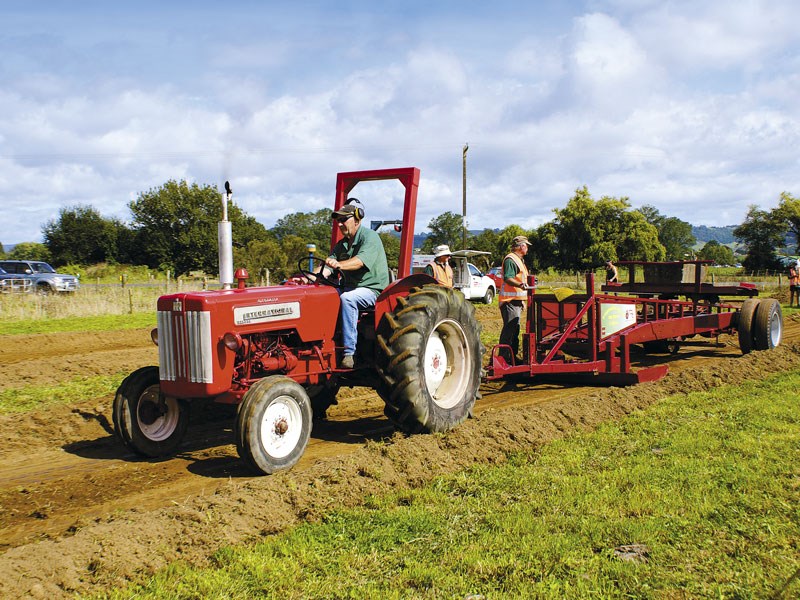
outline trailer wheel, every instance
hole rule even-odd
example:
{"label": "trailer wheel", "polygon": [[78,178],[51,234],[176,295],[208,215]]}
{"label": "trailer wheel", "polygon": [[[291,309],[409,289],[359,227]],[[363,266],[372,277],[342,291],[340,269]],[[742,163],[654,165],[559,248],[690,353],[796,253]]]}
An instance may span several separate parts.
{"label": "trailer wheel", "polygon": [[756,311],[761,301],[756,298],[749,298],[744,301],[738,315],[737,332],[739,345],[743,355],[751,352],[754,348],[753,322]]}
{"label": "trailer wheel", "polygon": [[768,350],[777,347],[780,343],[782,336],[783,323],[782,322],[782,314],[779,302],[775,299],[771,298],[766,298],[761,300],[757,309],[753,321],[753,344],[755,350]]}
{"label": "trailer wheel", "polygon": [[437,285],[427,285],[421,288],[413,288],[407,297],[397,297],[397,310],[385,315],[378,329],[377,342],[377,364],[381,382],[377,389],[385,403],[385,415],[399,428],[410,433],[425,431],[439,432],[453,428],[469,416],[478,394],[483,349],[479,339],[480,327],[475,317],[474,307],[457,291]]}
{"label": "trailer wheel", "polygon": [[312,425],[312,411],[310,399],[302,386],[286,376],[274,375],[262,379],[255,383],[245,395],[238,414],[236,426],[236,440],[238,453],[252,468],[263,474],[271,474],[280,470],[291,468],[301,457],[309,441]]}
{"label": "trailer wheel", "polygon": [[179,399],[164,396],[160,391],[158,366],[149,366],[138,369],[126,377],[117,390],[114,401],[112,415],[116,435],[127,448],[142,456],[151,457],[159,457],[171,455],[177,450],[186,432],[188,425],[188,409]]}
{"label": "trailer wheel", "polygon": [[495,290],[491,286],[487,288],[487,290],[483,299],[484,304],[491,304],[494,298],[495,294]]}

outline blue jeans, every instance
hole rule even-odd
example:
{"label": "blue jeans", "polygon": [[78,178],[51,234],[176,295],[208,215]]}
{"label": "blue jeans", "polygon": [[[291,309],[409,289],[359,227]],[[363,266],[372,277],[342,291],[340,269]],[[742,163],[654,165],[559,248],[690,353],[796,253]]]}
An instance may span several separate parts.
{"label": "blue jeans", "polygon": [[344,351],[345,356],[355,354],[357,341],[357,323],[359,311],[375,306],[377,297],[376,293],[372,289],[366,288],[355,288],[346,291],[340,290],[342,328]]}

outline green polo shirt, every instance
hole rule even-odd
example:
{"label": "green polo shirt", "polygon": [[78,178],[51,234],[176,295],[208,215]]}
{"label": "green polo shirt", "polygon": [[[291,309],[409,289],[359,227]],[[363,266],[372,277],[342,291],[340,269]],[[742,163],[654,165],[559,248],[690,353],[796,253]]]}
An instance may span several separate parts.
{"label": "green polo shirt", "polygon": [[354,271],[343,271],[345,278],[345,284],[349,286],[370,288],[378,294],[389,285],[389,271],[385,251],[379,234],[363,224],[356,231],[352,244],[345,238],[338,242],[334,248],[331,256],[339,261],[354,257],[358,257],[362,262],[364,266]]}

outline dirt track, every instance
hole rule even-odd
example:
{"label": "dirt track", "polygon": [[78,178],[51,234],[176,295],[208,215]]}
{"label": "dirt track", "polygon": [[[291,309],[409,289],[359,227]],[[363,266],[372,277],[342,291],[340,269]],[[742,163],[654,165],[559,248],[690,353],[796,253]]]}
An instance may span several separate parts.
{"label": "dirt track", "polygon": [[[0,417],[0,597],[60,597],[77,591],[86,593],[127,582],[177,559],[202,564],[222,545],[247,542],[284,529],[302,519],[314,519],[330,508],[357,505],[367,494],[419,485],[436,476],[477,463],[502,461],[509,452],[530,450],[578,426],[590,427],[646,406],[667,394],[758,378],[775,371],[800,368],[800,321],[786,318],[783,344],[777,351],[741,356],[735,340],[723,338],[721,347],[688,344],[669,361],[670,374],[660,382],[625,389],[536,384],[491,383],[482,385],[483,398],[476,403],[476,418],[445,435],[402,436],[394,433],[382,413],[382,403],[372,391],[360,388],[340,392],[340,404],[329,411],[329,421],[317,424],[302,462],[290,472],[256,479],[241,465],[232,442],[233,413],[230,408],[195,406],[188,439],[177,457],[162,461],[142,461],[127,453],[113,437],[110,425],[111,397],[95,398],[78,405],[53,408],[32,414]],[[23,384],[57,384],[85,375],[127,372],[158,361],[147,330],[137,331],[0,337],[0,390]]]}

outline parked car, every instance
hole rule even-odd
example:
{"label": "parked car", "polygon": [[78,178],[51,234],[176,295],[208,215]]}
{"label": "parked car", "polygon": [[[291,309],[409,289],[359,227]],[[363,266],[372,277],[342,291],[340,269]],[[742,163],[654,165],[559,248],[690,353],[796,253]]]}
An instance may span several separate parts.
{"label": "parked car", "polygon": [[[12,276],[6,278],[7,286],[9,281],[20,282],[25,287],[29,286],[28,290],[34,290],[40,293],[72,292],[77,291],[79,284],[77,276],[57,273],[55,269],[46,262],[38,261],[14,260],[1,260],[0,267],[6,274]],[[19,291],[28,291],[24,289]],[[26,286],[25,282],[29,282]]]}
{"label": "parked car", "polygon": [[502,274],[502,266],[495,266],[490,269],[486,274],[486,276],[493,280],[497,289],[501,287],[503,279]]}
{"label": "parked car", "polygon": [[[450,263],[453,269],[454,283],[453,287],[461,291],[468,300],[483,302],[490,305],[497,294],[497,286],[493,280],[485,275],[472,263],[467,260],[473,257],[482,255],[489,256],[491,253],[474,250],[459,250],[452,253]],[[412,273],[422,273],[426,266],[434,259],[434,255],[423,255],[419,254],[412,257]]]}

